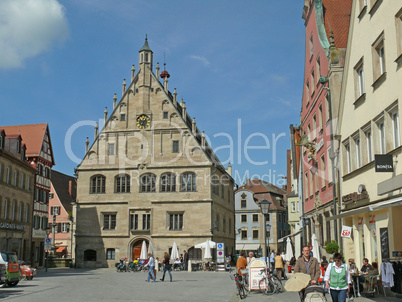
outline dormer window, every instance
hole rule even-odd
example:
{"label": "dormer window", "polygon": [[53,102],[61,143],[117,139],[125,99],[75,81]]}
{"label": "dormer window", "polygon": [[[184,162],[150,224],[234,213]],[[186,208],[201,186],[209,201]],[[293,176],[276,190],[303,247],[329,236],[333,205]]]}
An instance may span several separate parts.
{"label": "dormer window", "polygon": [[17,142],[17,153],[21,153],[21,142],[19,139]]}
{"label": "dormer window", "polygon": [[4,138],[3,133],[0,133],[0,149],[3,149],[4,147]]}

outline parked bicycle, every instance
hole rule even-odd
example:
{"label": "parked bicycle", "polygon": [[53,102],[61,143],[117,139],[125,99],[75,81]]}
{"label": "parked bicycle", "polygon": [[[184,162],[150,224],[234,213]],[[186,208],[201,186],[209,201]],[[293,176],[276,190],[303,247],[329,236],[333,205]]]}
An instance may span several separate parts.
{"label": "parked bicycle", "polygon": [[261,270],[261,272],[262,278],[259,283],[259,288],[261,292],[267,295],[283,292],[284,288],[281,281],[279,279],[276,274],[272,273],[268,268],[265,268]]}
{"label": "parked bicycle", "polygon": [[237,273],[237,272],[230,271],[230,276],[233,281],[234,279],[236,283],[236,287],[240,297],[240,299],[244,299],[246,297],[245,278]]}

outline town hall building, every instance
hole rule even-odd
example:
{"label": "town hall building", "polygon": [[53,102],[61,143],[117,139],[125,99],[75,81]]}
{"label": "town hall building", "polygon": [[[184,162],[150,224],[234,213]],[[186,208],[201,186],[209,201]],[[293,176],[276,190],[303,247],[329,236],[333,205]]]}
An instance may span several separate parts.
{"label": "town hall building", "polygon": [[77,200],[73,205],[74,227],[75,232],[73,254],[77,267],[113,267],[119,258],[138,259],[144,240],[148,248],[152,247],[155,257],[162,258],[165,251],[169,253],[175,241],[181,255],[185,249],[189,252],[190,259],[201,260],[203,256],[202,250],[193,248],[197,244],[209,240],[225,243],[225,254],[233,253],[235,244],[234,185],[230,166],[225,169],[206,141],[205,134],[198,129],[194,118],[189,115],[184,101],[178,102],[176,88],[172,94],[168,89],[169,74],[165,69],[160,73],[159,62],[153,70],[153,53],[146,40],[139,52],[139,66],[137,74],[134,65],[131,70],[131,82],[127,85],[124,80],[120,102],[115,94],[113,101],[113,108],[110,113],[105,109],[103,129],[99,131],[96,125],[94,142],[90,145],[87,139],[85,156],[76,170],[77,179]]}

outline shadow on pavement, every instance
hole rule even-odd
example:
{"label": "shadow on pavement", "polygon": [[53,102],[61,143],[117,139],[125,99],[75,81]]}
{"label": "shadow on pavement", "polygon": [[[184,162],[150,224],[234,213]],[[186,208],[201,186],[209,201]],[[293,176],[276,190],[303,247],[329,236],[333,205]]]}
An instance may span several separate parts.
{"label": "shadow on pavement", "polygon": [[0,291],[0,299],[1,299],[13,296],[18,296],[22,294],[23,292],[24,291],[14,290],[9,290],[2,288]]}

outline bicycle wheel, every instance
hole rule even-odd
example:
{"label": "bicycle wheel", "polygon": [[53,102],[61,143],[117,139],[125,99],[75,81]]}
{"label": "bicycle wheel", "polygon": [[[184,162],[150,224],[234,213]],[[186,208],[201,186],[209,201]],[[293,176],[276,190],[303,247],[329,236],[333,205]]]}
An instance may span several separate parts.
{"label": "bicycle wheel", "polygon": [[283,292],[285,291],[281,281],[277,276],[272,276],[272,281],[275,285],[277,291],[279,292]]}
{"label": "bicycle wheel", "polygon": [[259,288],[261,292],[267,295],[270,295],[274,293],[275,291],[275,286],[272,281],[268,280],[265,276],[265,278],[261,279],[259,283]]}
{"label": "bicycle wheel", "polygon": [[246,297],[245,288],[244,290],[244,285],[240,283],[238,285],[238,290],[240,298],[240,299],[244,299]]}

